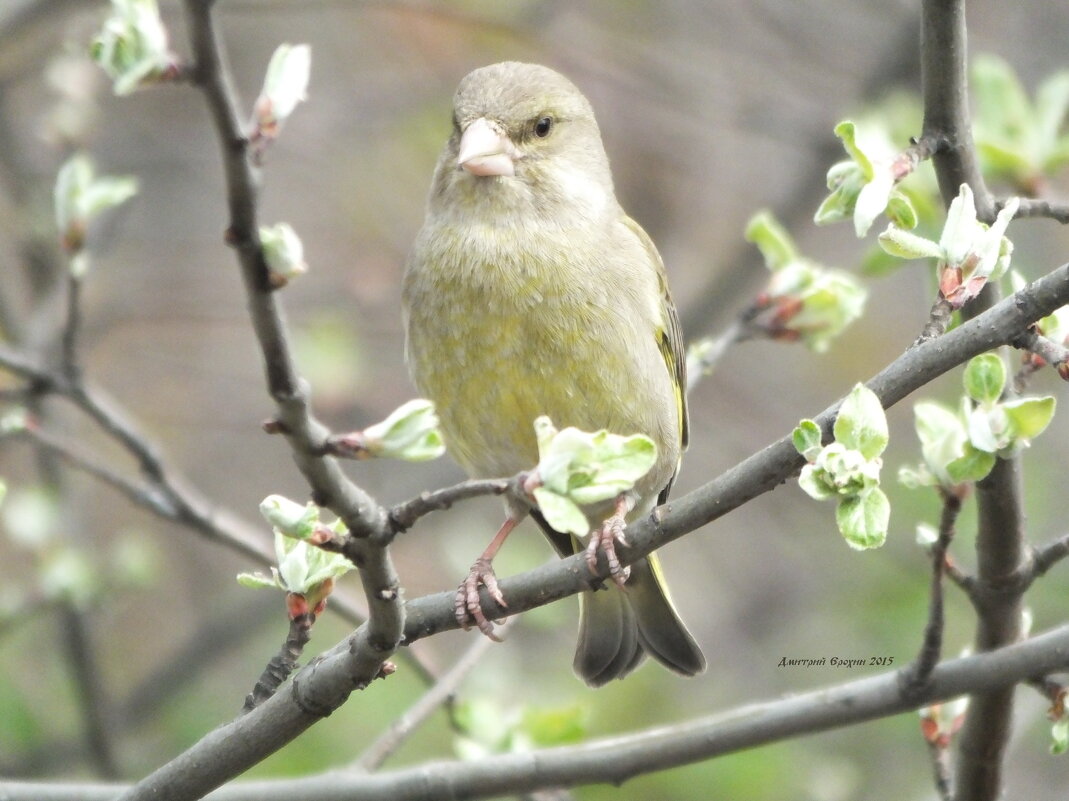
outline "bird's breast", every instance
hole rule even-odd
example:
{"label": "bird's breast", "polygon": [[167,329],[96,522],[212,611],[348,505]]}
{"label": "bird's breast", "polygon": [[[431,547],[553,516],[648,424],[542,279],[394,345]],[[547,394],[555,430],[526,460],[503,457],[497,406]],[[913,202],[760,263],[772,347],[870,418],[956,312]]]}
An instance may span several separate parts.
{"label": "bird's breast", "polygon": [[571,236],[526,236],[520,230],[457,229],[422,234],[410,263],[404,286],[409,366],[420,391],[435,402],[451,454],[473,475],[504,476],[530,468],[538,461],[532,422],[540,415],[548,415],[558,427],[573,425],[586,430],[608,429],[620,434],[647,433],[659,441],[678,434],[662,410],[674,407],[670,380],[656,349],[653,335],[625,301],[629,292],[614,279],[611,265],[601,263],[608,249],[576,250]]}

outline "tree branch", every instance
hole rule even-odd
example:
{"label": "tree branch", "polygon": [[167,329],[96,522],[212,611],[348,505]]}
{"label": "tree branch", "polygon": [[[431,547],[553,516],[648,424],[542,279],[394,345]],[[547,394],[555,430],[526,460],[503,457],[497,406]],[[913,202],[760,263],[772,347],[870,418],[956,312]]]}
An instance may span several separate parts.
{"label": "tree branch", "polygon": [[956,521],[961,509],[961,498],[955,494],[943,492],[943,506],[937,540],[931,549],[932,571],[929,606],[929,617],[925,630],[921,649],[910,669],[909,682],[913,688],[924,685],[940,658],[942,651],[944,624],[943,578],[947,567],[947,551],[955,533]]}
{"label": "tree branch", "polygon": [[[477,637],[450,669],[443,674],[413,705],[396,719],[391,724],[363,753],[353,765],[354,770],[374,772],[440,707],[451,702],[459,686],[482,658],[487,650],[494,645],[494,641],[486,637]],[[498,633],[502,634],[513,625],[516,618],[509,618],[498,629]]]}
{"label": "tree branch", "polygon": [[965,0],[925,0],[922,4],[921,51],[921,78],[924,116],[921,139],[943,142],[944,146],[933,152],[933,162],[942,196],[947,205],[958,193],[962,183],[968,184],[974,193],[978,217],[989,224],[995,219],[995,205],[980,172],[972,136],[968,107],[965,7]]}
{"label": "tree branch", "polygon": [[[296,675],[289,692],[280,692],[253,712],[213,732],[125,794],[122,801],[149,799],[159,801],[198,798],[270,755],[347,700],[364,665],[373,653],[366,624]],[[887,408],[928,382],[972,357],[1010,341],[1020,330],[1069,301],[1069,265],[1064,265],[983,313],[935,340],[912,347],[867,383]],[[798,472],[804,463],[788,434],[700,488],[659,508],[655,514],[628,526],[630,547],[621,551],[625,564],[727,513],[779,485]],[[587,589],[592,581],[583,553],[501,580],[500,589],[509,599],[509,612],[514,615]],[[415,599],[405,604],[404,643],[409,644],[440,631],[458,628],[451,591]],[[815,418],[822,429],[831,430],[837,403]],[[494,602],[483,594],[484,610],[497,615]]]}
{"label": "tree branch", "polygon": [[[565,746],[524,753],[496,755],[492,760],[441,762],[374,774],[333,772],[310,778],[237,783],[208,795],[208,801],[289,801],[294,798],[315,798],[342,801],[424,801],[429,798],[475,799],[597,781],[619,784],[637,775],[704,760],[809,733],[844,727],[916,709],[921,706],[1026,680],[1033,672],[1048,673],[1069,669],[1069,626],[1063,626],[1025,641],[991,652],[950,660],[936,667],[922,696],[909,699],[901,688],[901,672],[889,672],[827,688],[742,707],[670,727],[662,727]],[[112,801],[125,786],[0,782],[0,797],[10,801]],[[223,747],[241,722],[267,718],[279,723],[288,699],[281,693],[236,723],[225,726],[211,734]],[[169,786],[161,786],[155,799],[192,798]],[[214,766],[190,761],[186,773],[202,773]]]}
{"label": "tree branch", "polygon": [[[1014,218],[1048,218],[1063,224],[1069,224],[1069,204],[1063,203],[1056,203],[1048,200],[1032,198],[1019,198],[1019,206]],[[1006,201],[1001,199],[996,205],[996,212],[1001,210]]]}

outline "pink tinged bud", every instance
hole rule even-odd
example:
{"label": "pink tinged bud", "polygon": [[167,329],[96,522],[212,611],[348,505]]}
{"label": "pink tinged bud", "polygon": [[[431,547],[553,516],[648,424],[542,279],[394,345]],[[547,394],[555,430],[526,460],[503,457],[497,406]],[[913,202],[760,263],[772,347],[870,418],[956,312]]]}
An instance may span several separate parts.
{"label": "pink tinged bud", "polygon": [[297,593],[287,593],[286,598],[287,611],[291,620],[296,619],[301,616],[309,613],[309,605],[307,600],[304,595]]}

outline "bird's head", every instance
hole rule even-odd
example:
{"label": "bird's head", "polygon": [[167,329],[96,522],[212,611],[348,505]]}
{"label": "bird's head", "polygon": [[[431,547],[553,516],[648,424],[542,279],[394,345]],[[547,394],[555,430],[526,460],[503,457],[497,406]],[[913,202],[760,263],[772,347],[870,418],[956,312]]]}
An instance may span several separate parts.
{"label": "bird's head", "polygon": [[538,216],[552,216],[561,210],[594,217],[615,203],[610,170],[590,103],[567,78],[544,66],[514,62],[504,62],[474,70],[461,81],[454,99],[453,131],[440,158],[435,183],[435,193],[463,205],[497,203],[500,210],[523,210],[524,205],[537,207]]}

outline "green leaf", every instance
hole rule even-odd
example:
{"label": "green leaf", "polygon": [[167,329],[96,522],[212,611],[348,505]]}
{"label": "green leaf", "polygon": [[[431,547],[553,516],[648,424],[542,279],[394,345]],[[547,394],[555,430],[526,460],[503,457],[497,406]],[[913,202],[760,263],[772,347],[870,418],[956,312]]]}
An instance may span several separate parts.
{"label": "green leaf", "polygon": [[968,362],[963,375],[963,383],[966,394],[973,400],[980,404],[992,404],[998,401],[1004,389],[1006,380],[1006,371],[1004,363],[1000,357],[992,353],[986,353],[975,357]]}
{"label": "green leaf", "polygon": [[10,541],[17,545],[36,551],[42,551],[54,540],[60,524],[59,510],[55,493],[42,486],[16,487],[12,490],[0,512],[2,516],[5,532]]}
{"label": "green leaf", "polygon": [[525,707],[521,722],[521,729],[533,745],[541,747],[549,747],[580,742],[586,738],[589,718],[589,708],[584,704],[577,703],[572,705],[548,708]]}
{"label": "green leaf", "polygon": [[977,141],[977,151],[984,165],[984,174],[1013,176],[1018,178],[1028,175],[1032,169],[1032,163],[1019,151],[1009,146],[992,141]]}
{"label": "green leaf", "polygon": [[798,479],[799,487],[812,498],[819,501],[825,500],[838,493],[823,480],[823,472],[813,464],[807,464],[802,469]]}
{"label": "green leaf", "polygon": [[151,81],[160,79],[173,69],[175,59],[168,49],[167,32],[163,25],[155,0],[112,0],[112,11],[90,48],[90,55],[113,81],[113,90],[116,95],[125,95]]}
{"label": "green leaf", "polygon": [[319,507],[312,503],[300,504],[275,493],[266,497],[259,506],[260,513],[272,527],[286,536],[301,539],[311,536],[319,522]]}
{"label": "green leaf", "polygon": [[1026,398],[1003,403],[1002,407],[1009,421],[1011,437],[1016,441],[1027,441],[1034,438],[1044,431],[1051,421],[1055,412],[1056,400],[1052,395],[1038,398]]}
{"label": "green leaf", "polygon": [[288,223],[282,222],[270,227],[260,226],[259,232],[264,258],[274,286],[280,286],[292,279],[307,272],[308,267],[304,259],[303,244],[293,228]]}
{"label": "green leaf", "polygon": [[59,170],[53,192],[53,199],[56,222],[66,250],[70,253],[76,253],[82,249],[87,228],[99,214],[124,202],[137,193],[138,185],[136,179],[131,177],[96,176],[93,162],[85,154],[76,154],[65,162]]}
{"label": "green leaf", "polygon": [[325,580],[337,578],[354,569],[355,565],[342,555],[325,551],[306,542],[285,536],[276,528],[275,533],[275,548],[278,566],[279,585],[288,591],[307,596],[314,594]]}
{"label": "green leaf", "polygon": [[627,491],[653,467],[657,458],[657,449],[652,439],[643,435],[622,436],[603,430],[592,433],[569,427],[557,432],[548,418],[544,416],[535,421],[536,438],[539,442],[540,459],[537,470],[544,487],[583,506],[613,498]]}
{"label": "green leaf", "polygon": [[990,406],[972,408],[968,398],[962,397],[963,414],[969,443],[980,450],[991,453],[996,453],[1012,444],[1009,435],[1009,422],[1004,409],[998,403]]}
{"label": "green leaf", "polygon": [[818,225],[826,225],[841,221],[848,218],[855,203],[859,190],[850,185],[844,183],[832,191],[822,202],[814,215],[814,223]]}
{"label": "green leaf", "polygon": [[897,479],[901,484],[909,489],[917,489],[922,487],[939,486],[939,481],[930,471],[925,464],[916,467],[906,466],[900,467],[897,474]]}
{"label": "green leaf", "polygon": [[902,229],[912,230],[919,224],[919,215],[910,197],[901,191],[896,189],[890,195],[885,212],[889,220],[896,226]]}
{"label": "green leaf", "polygon": [[1053,723],[1051,732],[1052,740],[1050,748],[1051,753],[1057,755],[1064,754],[1069,748],[1069,718],[1063,717]]}
{"label": "green leaf", "polygon": [[973,446],[971,442],[965,442],[963,455],[947,464],[946,471],[951,481],[955,484],[961,484],[975,482],[986,477],[994,466],[997,458],[995,454],[981,450]]}
{"label": "green leaf", "polygon": [[915,428],[921,443],[923,456],[926,464],[937,477],[946,478],[946,468],[949,463],[961,456],[967,437],[963,420],[957,414],[938,403],[927,401],[919,401],[914,406]]}
{"label": "green leaf", "polygon": [[906,231],[892,223],[878,236],[878,242],[883,251],[892,256],[906,260],[931,258],[942,259],[945,254],[939,244],[928,239]]}
{"label": "green leaf", "polygon": [[266,121],[272,124],[280,124],[292,113],[298,103],[306,99],[306,91],[309,80],[311,55],[310,46],[306,44],[294,45],[283,43],[276,48],[269,63],[260,97],[257,102],[258,113],[262,105],[270,113]]}
{"label": "green leaf", "polygon": [[260,573],[239,573],[236,578],[239,584],[246,587],[259,588],[268,588],[277,589],[279,585],[277,577],[267,577]]}
{"label": "green leaf", "polygon": [[570,533],[583,538],[590,532],[590,524],[586,517],[578,506],[568,498],[544,487],[539,487],[532,492],[543,516],[552,528],[563,533]]}
{"label": "green leaf", "polygon": [[1035,100],[1035,136],[1043,149],[1041,157],[1046,158],[1052,149],[1056,147],[1069,110],[1069,72],[1063,70],[1045,79],[1037,90]]}
{"label": "green leaf", "polygon": [[65,546],[49,552],[45,557],[41,566],[39,578],[42,591],[47,598],[62,599],[83,610],[87,608],[102,587],[98,573],[85,554],[71,547]]}
{"label": "green leaf", "polygon": [[860,191],[855,204],[854,215],[855,233],[858,238],[864,238],[877,216],[885,211],[895,184],[894,178],[889,170],[879,170],[874,176]]}
{"label": "green leaf", "polygon": [[906,265],[906,260],[897,256],[893,256],[885,251],[877,239],[877,244],[867,249],[860,262],[859,270],[865,277],[876,278],[886,276],[900,269]]}
{"label": "green leaf", "polygon": [[836,125],[833,130],[835,135],[841,140],[845,149],[850,156],[860,167],[866,179],[871,179],[873,175],[873,164],[857,143],[857,126],[851,120],[844,120]]}
{"label": "green leaf", "polygon": [[889,438],[887,422],[884,410],[877,395],[859,382],[843,401],[834,425],[835,440],[850,449],[858,450],[866,459],[872,460],[885,450]]}
{"label": "green leaf", "polygon": [[982,229],[977,219],[973,192],[967,184],[962,184],[957,195],[950,205],[939,244],[945,259],[952,266],[960,266],[973,249],[975,240]]}
{"label": "green leaf", "polygon": [[841,500],[836,511],[836,519],[838,526],[848,545],[858,550],[874,548],[882,546],[886,540],[890,513],[890,504],[885,494],[878,488],[873,488],[861,495]]}
{"label": "green leaf", "polygon": [[808,419],[803,419],[792,433],[792,441],[798,453],[810,461],[814,460],[822,447],[822,431],[815,421]]}
{"label": "green leaf", "polygon": [[747,224],[745,231],[746,240],[756,245],[762,254],[770,270],[774,271],[799,258],[799,253],[791,237],[769,211],[761,211],[754,215]]}
{"label": "green leaf", "polygon": [[439,427],[439,422],[433,402],[426,399],[415,399],[407,402],[392,412],[386,419],[363,430],[364,444],[369,455],[378,457],[398,459],[415,462],[425,461],[437,458],[446,451]]}

